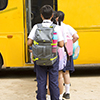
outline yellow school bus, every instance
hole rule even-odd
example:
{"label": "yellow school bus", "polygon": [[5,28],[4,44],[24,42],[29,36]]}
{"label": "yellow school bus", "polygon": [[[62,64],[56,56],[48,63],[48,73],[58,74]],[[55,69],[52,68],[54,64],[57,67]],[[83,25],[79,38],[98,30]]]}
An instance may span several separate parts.
{"label": "yellow school bus", "polygon": [[46,4],[51,5],[54,9],[55,10],[62,10],[65,14],[65,19],[64,21],[65,23],[70,25],[77,30],[79,37],[80,52],[79,56],[77,60],[75,60],[75,64],[96,64],[100,63],[100,51],[99,41],[100,33],[100,19],[99,21],[100,15],[99,11],[100,7],[100,0],[83,0],[85,1],[81,0],[0,0],[0,68],[1,68],[3,64],[3,67],[18,67],[33,66],[35,65],[31,63],[30,59],[30,55],[29,48],[27,45],[27,40],[29,33],[32,28],[34,24],[42,22],[42,21],[39,14],[39,10],[42,6]]}

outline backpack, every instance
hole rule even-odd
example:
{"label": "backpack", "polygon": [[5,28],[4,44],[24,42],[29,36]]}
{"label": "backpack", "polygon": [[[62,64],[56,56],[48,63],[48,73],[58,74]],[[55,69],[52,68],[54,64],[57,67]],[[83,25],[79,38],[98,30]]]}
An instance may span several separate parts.
{"label": "backpack", "polygon": [[58,51],[57,46],[57,34],[58,33],[54,32],[55,25],[56,26],[55,24],[51,24],[51,26],[49,27],[43,27],[42,24],[37,24],[37,28],[35,33],[35,37],[32,45],[33,59],[33,61],[36,61],[36,64],[42,66],[52,66],[57,59],[58,52],[56,51]]}
{"label": "backpack", "polygon": [[76,60],[78,58],[80,50],[80,47],[78,43],[78,39],[74,44],[73,42],[73,59]]}

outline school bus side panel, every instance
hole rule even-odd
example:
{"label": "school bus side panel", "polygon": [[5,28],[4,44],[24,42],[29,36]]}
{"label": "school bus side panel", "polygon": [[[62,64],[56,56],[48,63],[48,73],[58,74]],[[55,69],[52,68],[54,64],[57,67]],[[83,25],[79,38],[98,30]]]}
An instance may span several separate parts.
{"label": "school bus side panel", "polygon": [[64,12],[65,14],[65,18],[64,22],[67,24],[71,25],[74,29],[75,28],[78,33],[79,37],[80,52],[79,56],[77,60],[75,60],[75,64],[93,64],[100,63],[100,47],[99,45],[100,41],[99,43],[100,37],[100,0],[65,0],[61,1],[63,0],[58,0],[58,10],[60,10]]}
{"label": "school bus side panel", "polygon": [[8,3],[7,8],[1,11],[0,12],[0,50],[4,60],[4,66],[9,67],[19,66],[23,66],[24,64],[24,34],[23,19],[23,0],[8,0]]}

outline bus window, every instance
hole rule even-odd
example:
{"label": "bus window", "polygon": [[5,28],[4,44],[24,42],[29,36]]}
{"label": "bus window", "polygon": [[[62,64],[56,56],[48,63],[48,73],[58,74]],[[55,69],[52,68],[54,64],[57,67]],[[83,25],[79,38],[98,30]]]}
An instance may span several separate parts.
{"label": "bus window", "polygon": [[0,10],[2,10],[6,8],[8,3],[8,0],[0,0]]}

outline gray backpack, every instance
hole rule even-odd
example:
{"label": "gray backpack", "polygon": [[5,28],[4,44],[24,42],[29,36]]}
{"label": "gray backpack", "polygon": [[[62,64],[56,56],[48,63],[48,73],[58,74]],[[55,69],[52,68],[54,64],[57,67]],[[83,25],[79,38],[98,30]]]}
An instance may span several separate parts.
{"label": "gray backpack", "polygon": [[42,66],[49,66],[53,65],[55,61],[56,61],[58,56],[56,55],[58,55],[57,52],[58,54],[57,43],[57,34],[58,33],[54,32],[55,25],[56,26],[55,24],[51,24],[51,26],[49,27],[43,27],[42,24],[37,24],[37,27],[39,28],[36,29],[35,36],[32,47],[33,57],[33,61],[36,61],[36,64]]}

